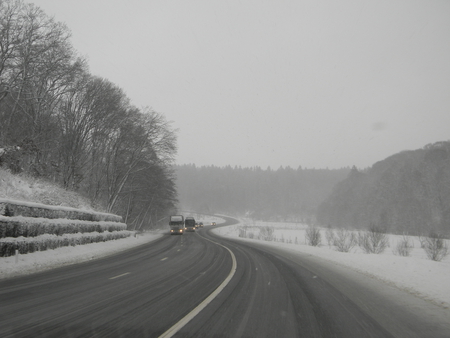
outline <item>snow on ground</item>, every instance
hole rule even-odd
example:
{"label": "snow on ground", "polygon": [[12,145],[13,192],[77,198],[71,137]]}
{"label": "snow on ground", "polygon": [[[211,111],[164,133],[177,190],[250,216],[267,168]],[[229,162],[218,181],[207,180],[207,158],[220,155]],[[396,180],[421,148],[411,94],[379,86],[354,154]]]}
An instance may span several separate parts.
{"label": "snow on ground", "polygon": [[[450,255],[439,262],[433,261],[428,258],[417,237],[410,237],[414,244],[410,256],[405,257],[394,254],[394,250],[402,236],[389,235],[390,246],[381,254],[365,254],[357,245],[348,253],[336,251],[333,247],[329,247],[325,238],[325,229],[321,230],[322,245],[318,247],[309,246],[305,240],[305,225],[292,223],[277,223],[244,221],[239,224],[226,227],[221,227],[213,230],[216,234],[246,241],[256,241],[272,246],[280,247],[297,252],[307,253],[321,258],[353,269],[397,287],[422,298],[429,300],[446,308],[450,308]],[[266,226],[273,227],[275,240],[269,241],[257,239],[261,228]],[[246,232],[246,238],[238,237],[243,235],[244,228]]]}
{"label": "snow on ground", "polygon": [[[73,246],[31,253],[10,257],[0,257],[0,279],[8,278],[30,274],[58,267],[82,262],[103,257],[123,251],[155,240],[161,237],[164,233],[168,233],[169,229],[168,226],[166,230],[159,230],[152,232],[148,232],[132,237],[104,242]],[[197,221],[202,221],[206,225],[215,222],[218,224],[225,222],[222,218],[209,216],[203,218],[199,215],[193,214]],[[80,236],[83,234],[74,234]]]}
{"label": "snow on ground", "polygon": [[[280,247],[297,252],[307,253],[321,258],[353,269],[407,291],[422,298],[427,299],[446,308],[450,308],[450,255],[439,262],[431,261],[420,246],[419,238],[411,237],[414,242],[414,246],[409,257],[398,256],[392,252],[401,236],[389,235],[390,245],[382,254],[365,254],[359,247],[355,247],[348,253],[339,252],[328,246],[325,237],[324,230],[321,230],[322,244],[319,248],[306,245],[305,238],[306,225],[290,223],[276,223],[243,221],[239,224],[225,227],[215,228],[213,231],[222,236],[235,238],[245,241],[256,241],[268,245]],[[0,258],[0,279],[23,275],[50,269],[60,266],[77,263],[102,257],[150,242],[162,236],[165,231],[159,231],[113,241],[61,248],[11,257]],[[257,240],[260,229],[267,226],[272,227],[274,232],[275,241]],[[247,238],[239,237],[239,229],[245,229]],[[200,220],[207,224],[211,220]],[[220,219],[215,219],[218,224],[222,223]]]}
{"label": "snow on ground", "polygon": [[141,245],[152,241],[162,236],[164,232],[160,232],[145,233],[136,237],[132,237],[104,242],[58,248],[53,250],[48,250],[21,255],[9,257],[0,257],[0,279],[8,278],[18,276],[25,275],[58,267],[77,263],[103,257]]}

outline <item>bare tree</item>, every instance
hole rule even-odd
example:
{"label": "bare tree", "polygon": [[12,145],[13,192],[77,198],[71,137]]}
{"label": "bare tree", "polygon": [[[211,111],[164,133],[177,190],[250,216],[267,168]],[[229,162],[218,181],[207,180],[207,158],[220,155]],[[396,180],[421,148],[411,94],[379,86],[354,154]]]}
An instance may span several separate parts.
{"label": "bare tree", "polygon": [[39,149],[39,155],[45,156],[55,150],[54,136],[57,126],[54,120],[55,109],[61,96],[70,88],[76,73],[82,71],[85,67],[85,62],[77,57],[69,41],[70,33],[66,26],[53,20],[37,7],[31,4],[27,4],[19,0],[5,0],[0,2],[0,47],[2,52],[0,59],[0,103],[2,107],[0,114],[2,122],[0,129],[0,143],[5,144],[18,144],[25,136],[33,142]]}

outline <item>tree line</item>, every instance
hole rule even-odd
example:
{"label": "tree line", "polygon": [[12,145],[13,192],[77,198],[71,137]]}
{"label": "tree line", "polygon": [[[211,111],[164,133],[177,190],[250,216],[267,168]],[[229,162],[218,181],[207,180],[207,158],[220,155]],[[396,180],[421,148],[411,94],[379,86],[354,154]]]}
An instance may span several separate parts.
{"label": "tree line", "polygon": [[318,208],[317,218],[320,223],[326,225],[358,229],[367,228],[374,225],[391,233],[415,235],[426,235],[430,233],[450,236],[450,142],[446,141],[427,145],[422,149],[400,152],[374,164],[371,168],[361,171],[354,167],[346,179],[336,185],[331,194]]}
{"label": "tree line", "polygon": [[176,133],[163,115],[148,108],[139,109],[133,106],[123,90],[106,79],[90,74],[87,61],[77,54],[70,42],[71,33],[65,25],[48,16],[37,6],[18,0],[0,0],[0,165],[16,173],[22,172],[51,180],[68,189],[77,191],[89,198],[93,207],[120,214],[132,228],[141,228],[153,225],[177,204],[174,174],[172,166],[176,150]]}
{"label": "tree line", "polygon": [[208,214],[219,213],[250,217],[260,220],[314,222],[317,209],[319,205],[331,192],[333,187],[348,175],[350,168],[334,169],[310,169],[282,167],[276,170],[268,168],[264,170],[259,167],[247,168],[236,167],[196,166],[192,164],[176,166],[177,185],[180,204],[180,209],[191,210]]}
{"label": "tree line", "polygon": [[375,228],[385,232],[408,235],[435,236],[450,237],[450,140],[427,145],[421,149],[400,152],[376,163],[371,168],[359,169],[354,166],[335,170],[323,169],[281,168],[277,170],[254,168],[202,166],[188,165],[176,166],[178,192],[181,208],[206,213],[219,213],[250,217],[257,220],[286,221],[296,221],[319,225],[331,228],[350,229],[368,229]]}

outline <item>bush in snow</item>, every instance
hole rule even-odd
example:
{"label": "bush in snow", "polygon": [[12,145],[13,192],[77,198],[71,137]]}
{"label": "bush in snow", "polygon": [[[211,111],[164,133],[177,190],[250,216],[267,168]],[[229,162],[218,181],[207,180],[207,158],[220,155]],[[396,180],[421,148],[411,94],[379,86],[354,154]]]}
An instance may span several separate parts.
{"label": "bush in snow", "polygon": [[409,256],[412,248],[414,248],[414,247],[413,243],[409,237],[410,236],[403,235],[402,239],[397,242],[397,245],[393,251],[394,254],[402,256]]}
{"label": "bush in snow", "polygon": [[431,232],[429,236],[423,239],[423,247],[429,259],[436,261],[440,261],[448,255],[448,246],[447,242],[443,236],[433,232]]}
{"label": "bush in snow", "polygon": [[365,253],[372,253],[379,254],[383,252],[389,245],[389,239],[386,233],[386,229],[380,226],[378,226],[372,223],[369,228],[369,230],[365,232],[359,233],[358,237],[358,241],[359,245]]}
{"label": "bush in snow", "polygon": [[238,230],[239,231],[239,235],[237,236],[244,238],[246,238],[246,229],[240,227]]}
{"label": "bush in snow", "polygon": [[126,231],[116,231],[110,232],[106,231],[101,233],[95,232],[80,234],[82,233],[74,234],[67,234],[60,236],[47,234],[35,237],[4,238],[0,239],[0,257],[5,257],[14,255],[16,250],[18,250],[20,254],[25,254],[37,251],[44,251],[50,249],[55,249],[59,247],[68,246],[84,245],[85,244],[95,243],[124,238],[131,236],[134,232],[124,230]]}
{"label": "bush in snow", "polygon": [[274,228],[269,226],[264,226],[260,228],[259,236],[259,240],[260,239],[267,241],[273,241],[274,239]]}
{"label": "bush in snow", "polygon": [[311,226],[309,226],[306,230],[305,234],[305,238],[308,244],[312,246],[320,246],[321,242],[321,235],[320,231],[317,227]]}
{"label": "bush in snow", "polygon": [[85,233],[89,232],[118,231],[126,229],[126,223],[106,222],[94,222],[78,220],[56,219],[34,218],[17,216],[19,217],[8,217],[0,216],[0,238],[11,237],[33,237],[45,234],[50,234],[61,235],[81,232]]}
{"label": "bush in snow", "polygon": [[333,228],[332,230],[331,226],[328,226],[325,232],[325,236],[327,241],[328,246],[330,247],[334,245],[335,234],[334,233]]}
{"label": "bush in snow", "polygon": [[337,251],[342,252],[349,252],[357,243],[357,239],[355,233],[351,231],[342,228],[337,230],[335,234],[333,232],[333,244],[336,248]]}

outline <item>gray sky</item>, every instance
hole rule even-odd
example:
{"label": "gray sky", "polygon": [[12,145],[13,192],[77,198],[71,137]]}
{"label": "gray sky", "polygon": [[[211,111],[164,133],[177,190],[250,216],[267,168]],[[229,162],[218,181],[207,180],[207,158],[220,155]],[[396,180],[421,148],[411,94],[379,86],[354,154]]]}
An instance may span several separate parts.
{"label": "gray sky", "polygon": [[177,164],[261,166],[276,169],[282,166],[317,168],[336,168],[355,165],[359,168],[365,168],[399,151],[418,149],[429,143],[450,140],[450,0],[374,0],[291,0],[176,0],[30,0],[57,20],[66,23],[72,33],[72,43],[79,53],[88,58],[91,73],[108,79],[123,89],[137,107],[148,106],[165,115],[179,130]]}

